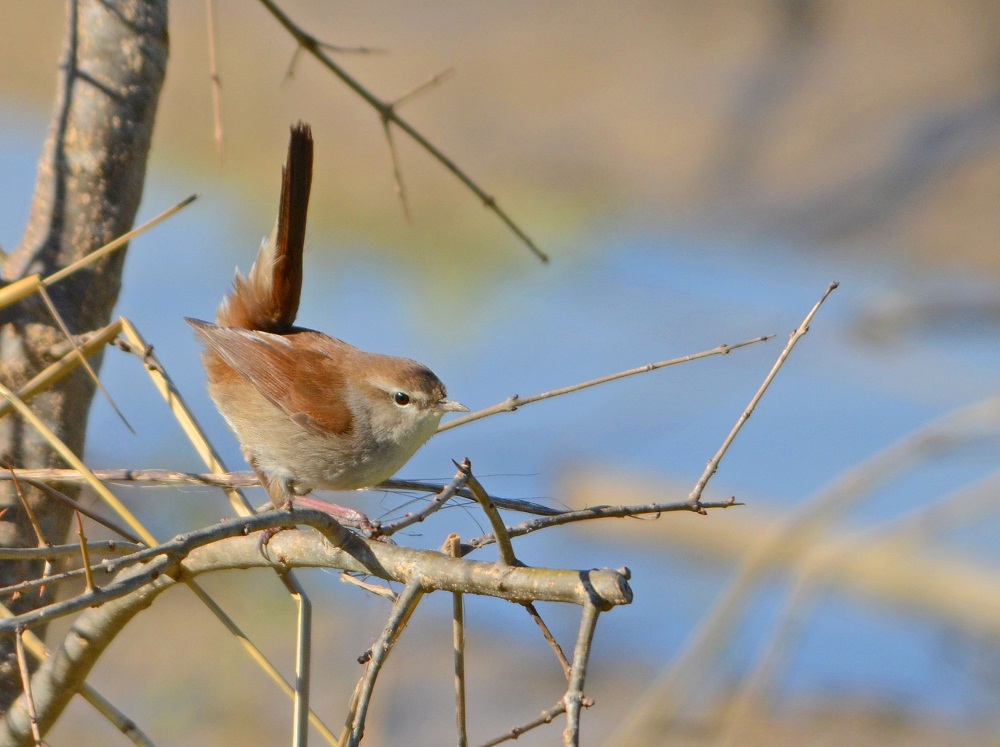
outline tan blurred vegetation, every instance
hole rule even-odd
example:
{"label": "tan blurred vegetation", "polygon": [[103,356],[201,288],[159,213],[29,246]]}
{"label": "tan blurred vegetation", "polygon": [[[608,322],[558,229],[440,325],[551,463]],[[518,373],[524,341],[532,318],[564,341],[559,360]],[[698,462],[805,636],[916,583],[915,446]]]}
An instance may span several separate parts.
{"label": "tan blurred vegetation", "polygon": [[[444,69],[456,67],[450,80],[403,106],[402,113],[494,193],[542,245],[571,246],[603,220],[625,217],[630,224],[705,227],[746,237],[784,237],[809,243],[842,244],[936,262],[959,262],[999,271],[1000,200],[1000,2],[925,0],[740,2],[374,3],[289,0],[285,9],[320,39],[339,45],[377,47],[385,52],[337,58],[377,94],[390,100]],[[226,133],[225,180],[269,214],[278,152],[291,119],[310,120],[322,145],[316,193],[318,228],[370,239],[416,258],[430,250],[458,259],[475,245],[477,256],[503,263],[522,259],[512,237],[428,157],[400,137],[404,174],[416,218],[408,226],[394,199],[387,151],[376,115],[304,55],[285,80],[295,45],[258,4],[241,0],[218,1],[219,48]],[[180,1],[171,7],[172,60],[157,127],[152,168],[213,175],[220,168],[214,151],[204,4]],[[15,0],[0,5],[6,51],[0,81],[8,105],[49,111],[63,20],[62,4]]]}

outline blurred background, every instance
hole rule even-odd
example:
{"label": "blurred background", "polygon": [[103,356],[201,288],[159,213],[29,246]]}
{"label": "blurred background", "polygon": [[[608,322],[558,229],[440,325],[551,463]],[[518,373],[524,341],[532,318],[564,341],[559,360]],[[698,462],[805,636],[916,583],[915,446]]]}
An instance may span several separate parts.
{"label": "blurred background", "polygon": [[[841,282],[726,458],[705,497],[746,503],[724,512],[574,525],[518,540],[519,557],[529,565],[632,568],[635,602],[601,617],[587,689],[597,704],[583,716],[585,744],[858,744],[995,745],[1000,731],[999,377],[1000,358],[1000,1],[790,0],[783,2],[283,2],[291,17],[325,43],[379,50],[336,59],[377,95],[389,101],[447,69],[450,77],[402,106],[399,112],[487,189],[553,259],[544,267],[448,173],[399,133],[395,135],[412,219],[407,220],[396,196],[386,142],[377,115],[305,54],[258,3],[216,0],[225,155],[214,147],[205,4],[179,1],[171,7],[171,55],[140,216],[143,221],[197,191],[195,205],[131,244],[118,311],[136,322],[233,469],[245,469],[236,443],[206,396],[198,351],[183,316],[210,318],[238,266],[246,270],[273,221],[289,123],[305,119],[314,129],[317,157],[301,322],[366,348],[420,359],[471,409],[767,333],[774,341],[532,406],[442,434],[421,451],[400,476],[447,480],[465,455],[491,493],[561,506],[683,500],[765,376],[788,336],[832,280]],[[208,613],[181,589],[133,621],[90,679],[159,744],[285,744],[292,708]],[[10,251],[20,240],[52,103],[65,24],[63,4],[9,0],[0,6],[0,245]],[[467,599],[472,743],[498,735],[555,704],[565,688],[560,668],[523,610],[491,600]],[[372,745],[453,743],[449,598],[425,599],[379,683],[367,736]],[[104,402],[95,398],[86,460],[92,467],[202,468],[134,358],[109,351],[101,376],[139,433],[131,436]],[[336,729],[361,669],[354,660],[381,631],[389,605],[324,572],[303,574],[317,606],[313,707]],[[207,577],[206,585],[288,675],[293,667],[294,608],[272,573]],[[221,491],[148,488],[121,490],[142,520],[164,538],[230,515]],[[76,701],[49,736],[50,744],[100,745],[122,741],[85,704]],[[450,531],[467,539],[488,531],[479,513],[456,506],[399,541],[436,549]],[[370,491],[351,500],[373,517],[395,517],[412,507],[410,496]],[[564,646],[572,647],[579,610],[542,608]],[[561,724],[522,736],[529,746],[558,743]]]}

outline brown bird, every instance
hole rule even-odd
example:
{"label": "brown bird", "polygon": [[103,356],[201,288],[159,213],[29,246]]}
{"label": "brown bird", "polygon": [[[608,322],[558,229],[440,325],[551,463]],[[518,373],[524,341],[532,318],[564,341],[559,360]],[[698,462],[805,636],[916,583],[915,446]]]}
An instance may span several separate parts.
{"label": "brown bird", "polygon": [[[276,506],[290,508],[294,497],[319,489],[348,490],[374,486],[394,475],[435,432],[444,413],[468,411],[466,407],[447,398],[445,386],[426,366],[408,359],[366,352],[323,333],[295,326],[302,281],[304,240],[312,174],[313,144],[310,126],[300,123],[292,127],[276,226],[269,239],[263,242],[253,266],[245,278],[237,272],[233,289],[218,308],[215,324],[188,318],[205,349],[203,356],[210,396],[240,441],[245,456]],[[350,522],[368,524],[361,513],[336,506],[333,513]]]}

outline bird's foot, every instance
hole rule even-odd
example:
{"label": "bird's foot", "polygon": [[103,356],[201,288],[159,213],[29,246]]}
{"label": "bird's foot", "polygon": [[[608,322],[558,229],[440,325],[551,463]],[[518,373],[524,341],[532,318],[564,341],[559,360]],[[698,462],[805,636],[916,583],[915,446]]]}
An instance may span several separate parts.
{"label": "bird's foot", "polygon": [[331,515],[341,524],[356,529],[364,536],[368,538],[379,538],[380,523],[371,521],[365,514],[355,509],[324,501],[308,495],[304,496],[296,496],[295,501],[299,507],[315,509]]}

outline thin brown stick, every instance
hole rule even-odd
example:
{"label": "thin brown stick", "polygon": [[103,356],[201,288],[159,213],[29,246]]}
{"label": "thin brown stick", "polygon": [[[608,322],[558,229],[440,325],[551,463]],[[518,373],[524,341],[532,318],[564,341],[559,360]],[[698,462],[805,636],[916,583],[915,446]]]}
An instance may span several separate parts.
{"label": "thin brown stick", "polygon": [[[8,466],[17,496],[24,510],[35,533],[39,548],[48,548],[51,544],[45,537],[32,506],[26,497],[19,481],[13,472],[13,468]],[[41,575],[38,579],[39,597],[44,597],[47,581],[52,575],[53,565],[50,558],[45,558]]]}
{"label": "thin brown stick", "polygon": [[387,118],[383,117],[381,121],[390,159],[390,164],[393,176],[394,190],[398,197],[403,211],[405,220],[409,222],[412,220],[409,205],[403,180],[402,173],[398,151],[392,133],[390,122]]}
{"label": "thin brown stick", "polygon": [[39,548],[47,547],[51,545],[44,536],[36,515],[32,507],[25,497],[22,487],[13,468],[8,465],[8,471],[12,479],[16,494],[22,506],[35,533]]}
{"label": "thin brown stick", "polygon": [[470,460],[466,457],[458,468],[465,473],[468,486],[476,498],[491,524],[498,548],[500,562],[507,565],[519,565],[506,526],[495,505],[488,494],[472,473]]}
{"label": "thin brown stick", "polygon": [[[85,681],[79,685],[78,692],[82,698],[90,704],[129,740],[139,747],[155,747],[151,741],[142,731],[135,722],[118,709],[106,698]],[[35,660],[43,663],[49,655],[45,645],[36,635],[29,630],[23,630],[21,636],[23,645]],[[13,613],[4,605],[0,603],[0,618],[12,617]]]}
{"label": "thin brown stick", "polygon": [[293,726],[292,743],[293,747],[306,747],[308,739],[311,663],[312,605],[309,597],[296,576],[289,571],[275,569],[297,605],[295,685],[295,694],[293,700]]}
{"label": "thin brown stick", "polygon": [[540,629],[545,639],[552,648],[563,669],[565,677],[569,679],[571,670],[571,666],[558,642],[555,638],[533,603],[527,603],[523,605],[536,624]]}
{"label": "thin brown stick", "polygon": [[791,335],[788,342],[759,388],[715,455],[709,461],[703,473],[688,496],[688,501],[693,505],[698,505],[708,482],[717,471],[721,461],[743,426],[749,418],[797,343],[808,332],[811,321],[830,294],[840,285],[836,282],[832,282],[822,296]]}
{"label": "thin brown stick", "polygon": [[43,743],[32,693],[29,670],[24,645],[22,638],[23,630],[19,629],[15,631],[16,656],[21,676],[23,690],[27,705],[32,736],[36,747],[42,747]]}
{"label": "thin brown stick", "polygon": [[209,75],[211,84],[214,128],[213,135],[220,165],[224,160],[224,139],[221,106],[221,82],[217,60],[217,41],[216,37],[214,0],[206,0],[206,14],[209,60]]}
{"label": "thin brown stick", "polygon": [[323,45],[294,22],[271,0],[259,0],[262,4],[287,31],[295,38],[299,45],[314,57],[367,103],[374,108],[383,119],[398,127],[451,173],[481,200],[485,207],[490,210],[543,262],[548,262],[549,258],[506,212],[498,205],[495,197],[486,192],[449,158],[411,125],[397,114],[392,104],[381,100],[351,76],[323,50]]}
{"label": "thin brown stick", "polygon": [[[556,718],[566,712],[566,704],[562,700],[552,708],[542,712],[539,717],[522,725],[511,728],[507,733],[480,745],[480,747],[493,747],[507,741],[516,740],[525,733],[539,727],[550,723]],[[584,706],[589,706],[589,702],[585,699]]]}
{"label": "thin brown stick", "polygon": [[662,368],[717,355],[725,355],[734,350],[772,339],[775,335],[766,335],[731,345],[723,344],[709,350],[677,358],[644,365],[547,392],[523,398],[515,394],[498,404],[448,421],[438,426],[438,433],[499,413],[513,412],[524,406],[638,374],[647,373]]}
{"label": "thin brown stick", "polygon": [[86,593],[93,594],[96,589],[90,564],[89,551],[87,547],[87,539],[85,534],[81,515],[79,511],[74,511],[78,528],[79,546],[83,563],[83,569],[86,581]]}
{"label": "thin brown stick", "polygon": [[454,68],[448,68],[443,71],[433,75],[396,98],[392,103],[393,108],[397,108],[402,104],[422,94],[431,88],[440,84],[454,73]]}
{"label": "thin brown stick", "polygon": [[[394,182],[394,189],[399,197],[405,218],[409,222],[411,218],[408,201],[402,175],[399,154],[392,133],[391,120],[383,113],[381,121],[389,152]],[[387,111],[394,111],[402,104],[441,82],[451,74],[452,68],[433,76],[426,81],[416,86],[400,96],[388,105]]]}
{"label": "thin brown stick", "polygon": [[[457,740],[458,747],[467,747],[468,741],[465,674],[465,638],[463,593],[456,591],[453,595],[453,633],[454,677],[456,704],[456,718]],[[461,557],[461,544],[460,537],[456,534],[450,534],[446,541],[447,552],[453,557],[457,558]]]}
{"label": "thin brown stick", "polygon": [[[386,50],[379,48],[365,47],[361,46],[357,47],[346,47],[325,42],[317,41],[317,46],[321,49],[334,53],[355,54],[377,54],[382,53]],[[304,48],[302,45],[297,45],[288,64],[284,78],[285,82],[295,77],[295,69],[298,61]]]}

